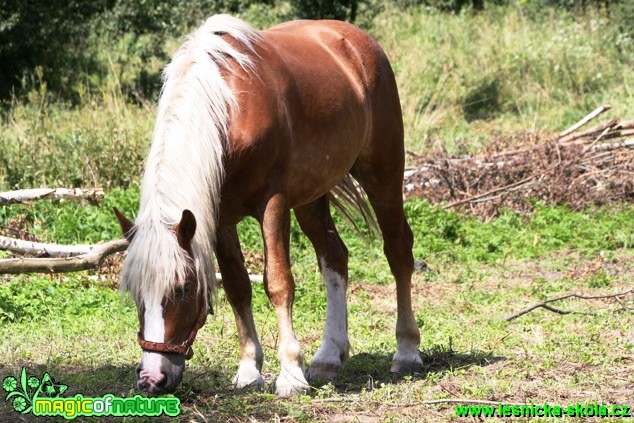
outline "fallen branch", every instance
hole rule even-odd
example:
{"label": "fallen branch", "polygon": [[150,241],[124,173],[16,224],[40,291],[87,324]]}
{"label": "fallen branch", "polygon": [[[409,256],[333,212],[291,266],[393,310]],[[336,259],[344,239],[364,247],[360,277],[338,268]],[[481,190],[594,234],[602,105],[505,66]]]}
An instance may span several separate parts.
{"label": "fallen branch", "polygon": [[611,104],[604,104],[593,111],[578,122],[570,127],[559,134],[559,138],[562,138],[570,134],[585,125],[593,119],[606,111],[611,109]]}
{"label": "fallen branch", "polygon": [[42,243],[0,236],[0,250],[6,250],[15,253],[38,257],[64,258],[86,254],[95,249],[98,245],[88,245],[84,244],[78,245],[66,245]]}
{"label": "fallen branch", "polygon": [[5,205],[43,199],[49,199],[60,200],[60,199],[96,201],[104,197],[104,192],[101,188],[87,189],[83,189],[77,188],[73,189],[57,188],[38,188],[36,189],[29,189],[5,192],[0,193],[0,205]]}
{"label": "fallen branch", "polygon": [[442,207],[445,209],[451,208],[462,204],[472,202],[479,199],[501,191],[505,191],[514,188],[518,187],[528,182],[535,177],[531,176],[514,183],[510,184],[503,187],[493,189],[483,193],[462,200],[456,201]]}
{"label": "fallen branch", "polygon": [[602,299],[614,298],[618,300],[618,298],[626,295],[634,291],[634,288],[622,293],[608,295],[588,296],[575,293],[566,294],[559,297],[548,299],[537,303],[510,315],[503,320],[510,321],[541,307],[559,314],[571,314],[569,313],[579,314],[594,315],[593,313],[570,311],[562,310],[549,305],[550,303],[570,298],[575,298],[587,300]]}
{"label": "fallen branch", "polygon": [[441,204],[446,209],[462,209],[487,219],[497,215],[504,209],[510,209],[521,214],[530,213],[534,208],[532,198],[546,203],[567,204],[574,210],[586,208],[590,205],[610,204],[616,202],[632,202],[634,185],[634,120],[613,119],[589,129],[579,129],[611,107],[604,104],[573,126],[553,137],[545,135],[529,133],[519,133],[512,137],[510,147],[505,138],[495,139],[484,151],[474,156],[449,157],[445,151],[422,158],[417,156],[415,166],[404,171],[404,195],[428,198],[433,204]]}
{"label": "fallen branch", "polygon": [[[20,254],[25,254],[38,257],[25,257],[0,260],[0,274],[39,273],[59,273],[85,270],[100,267],[106,257],[117,252],[125,251],[128,246],[128,241],[123,239],[112,241],[102,244],[89,245],[85,244],[73,245],[65,245],[34,242],[0,236],[0,249]],[[254,283],[263,283],[263,275],[249,275],[250,281]],[[221,283],[222,279],[221,273],[216,273],[216,280]]]}
{"label": "fallen branch", "polygon": [[67,258],[13,258],[0,260],[0,274],[42,273],[57,273],[78,271],[97,268],[101,266],[106,257],[117,252],[124,251],[128,245],[128,241],[124,239],[120,239],[102,244],[94,245],[92,249],[87,253]]}
{"label": "fallen branch", "polygon": [[561,137],[561,134],[558,140],[561,143],[565,143],[576,140],[581,138],[588,137],[604,132],[604,131],[613,129],[618,126],[618,119],[613,119],[608,122],[586,130],[578,133],[571,133],[565,136]]}
{"label": "fallen branch", "polygon": [[617,143],[606,143],[592,146],[589,150],[602,150],[604,151],[609,150],[613,150],[625,148],[634,148],[634,138],[629,138],[631,139],[626,139],[621,142]]}

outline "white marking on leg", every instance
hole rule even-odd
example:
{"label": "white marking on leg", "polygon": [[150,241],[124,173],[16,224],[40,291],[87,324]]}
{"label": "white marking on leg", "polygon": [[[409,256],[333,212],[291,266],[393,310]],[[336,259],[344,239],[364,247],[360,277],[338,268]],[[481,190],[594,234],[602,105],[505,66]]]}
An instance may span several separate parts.
{"label": "white marking on leg", "polygon": [[391,371],[395,373],[408,373],[420,371],[423,365],[418,349],[420,341],[420,334],[409,301],[405,304],[399,304],[398,316],[396,330],[397,344],[397,348],[392,361]]}
{"label": "white marking on leg", "polygon": [[322,348],[324,352],[322,353],[325,360],[320,360],[323,362],[329,362],[335,364],[341,364],[340,358],[343,354],[347,359],[348,350],[349,346],[348,335],[346,291],[347,291],[347,282],[344,277],[329,267],[323,258],[320,258],[323,279],[326,286],[327,298],[326,323],[324,331]]}
{"label": "white marking on leg", "polygon": [[[241,346],[239,367],[233,381],[234,388],[241,389],[247,387],[253,387],[258,389],[264,386],[264,380],[261,375],[262,355],[262,350],[260,345],[254,328],[244,328],[238,332],[246,339],[241,339]],[[242,320],[237,319],[238,324],[242,324]]]}
{"label": "white marking on leg", "polygon": [[309,386],[304,374],[303,358],[299,343],[296,338],[293,330],[290,316],[285,308],[276,310],[278,321],[278,329],[280,337],[280,346],[278,352],[278,357],[280,361],[280,373],[276,381],[276,394],[279,396],[289,396],[300,393],[307,393]]}
{"label": "white marking on leg", "polygon": [[347,309],[346,296],[347,282],[343,276],[330,268],[322,256],[320,260],[322,277],[326,286],[327,296],[326,322],[321,346],[313,358],[309,372],[309,378],[315,378],[330,379],[334,376],[333,372],[348,358],[349,344],[348,338]]}

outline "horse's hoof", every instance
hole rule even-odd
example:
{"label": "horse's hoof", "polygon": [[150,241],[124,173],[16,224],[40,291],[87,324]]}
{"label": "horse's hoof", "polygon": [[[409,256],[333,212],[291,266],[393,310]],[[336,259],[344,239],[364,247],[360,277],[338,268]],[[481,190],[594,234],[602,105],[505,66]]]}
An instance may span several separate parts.
{"label": "horse's hoof", "polygon": [[303,384],[299,383],[295,384],[282,383],[278,380],[276,384],[276,390],[275,392],[277,396],[282,397],[289,397],[297,395],[307,394],[310,388],[309,384]]}
{"label": "horse's hoof", "polygon": [[341,365],[328,363],[318,363],[312,362],[306,374],[307,380],[311,382],[327,383],[337,378],[338,373],[341,368]]}
{"label": "horse's hoof", "polygon": [[418,355],[417,357],[410,360],[395,360],[392,364],[390,370],[392,373],[403,374],[408,374],[420,372],[423,370],[423,366],[422,361]]}
{"label": "horse's hoof", "polygon": [[241,368],[238,372],[234,378],[233,383],[234,388],[237,389],[253,388],[258,390],[264,387],[264,380],[258,370],[254,368],[249,371]]}
{"label": "horse's hoof", "polygon": [[310,387],[304,376],[303,371],[298,367],[291,370],[282,370],[276,382],[276,395],[282,397],[289,397],[295,395],[308,393]]}

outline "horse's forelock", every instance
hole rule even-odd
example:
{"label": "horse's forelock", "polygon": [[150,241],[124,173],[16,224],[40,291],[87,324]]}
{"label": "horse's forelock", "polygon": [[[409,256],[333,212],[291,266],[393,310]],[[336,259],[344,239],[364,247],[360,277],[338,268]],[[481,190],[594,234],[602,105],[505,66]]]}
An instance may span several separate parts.
{"label": "horse's forelock", "polygon": [[159,222],[152,224],[137,224],[135,236],[128,249],[126,261],[122,274],[120,290],[129,292],[138,304],[161,302],[163,298],[173,295],[177,280],[185,280],[188,272],[193,268],[192,258],[188,257],[188,253],[179,246],[175,233],[169,229],[168,225]]}

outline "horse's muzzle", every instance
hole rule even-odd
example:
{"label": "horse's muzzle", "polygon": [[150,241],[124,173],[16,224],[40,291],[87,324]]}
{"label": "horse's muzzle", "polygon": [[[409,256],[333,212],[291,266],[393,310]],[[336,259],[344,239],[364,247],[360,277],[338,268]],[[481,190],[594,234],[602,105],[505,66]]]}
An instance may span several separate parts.
{"label": "horse's muzzle", "polygon": [[[160,362],[160,366],[153,365],[156,361],[156,355],[149,365],[145,364],[143,358],[136,370],[137,388],[140,390],[145,391],[151,394],[160,394],[172,392],[181,382],[184,370],[185,360],[183,356],[172,354],[160,354]],[[154,354],[159,355],[158,353],[151,353]]]}

